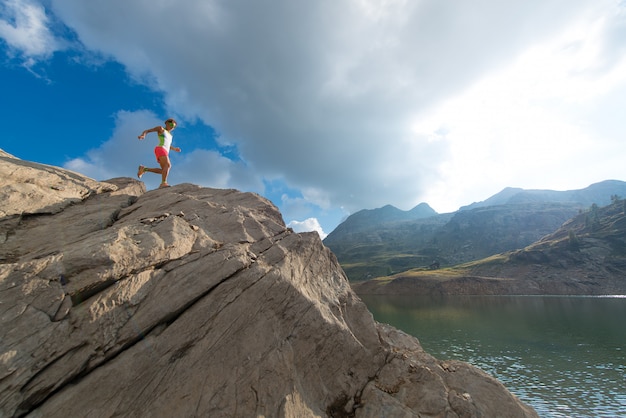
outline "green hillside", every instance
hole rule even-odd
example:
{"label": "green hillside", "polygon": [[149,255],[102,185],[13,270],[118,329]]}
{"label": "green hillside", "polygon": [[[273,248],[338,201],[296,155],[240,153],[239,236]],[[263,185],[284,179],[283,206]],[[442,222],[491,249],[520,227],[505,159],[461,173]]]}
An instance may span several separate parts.
{"label": "green hillside", "polygon": [[554,232],[526,247],[434,271],[420,268],[352,285],[358,293],[409,294],[579,294],[589,295],[612,294],[626,294],[626,200],[614,196],[613,203],[604,207],[594,205],[569,220]]}

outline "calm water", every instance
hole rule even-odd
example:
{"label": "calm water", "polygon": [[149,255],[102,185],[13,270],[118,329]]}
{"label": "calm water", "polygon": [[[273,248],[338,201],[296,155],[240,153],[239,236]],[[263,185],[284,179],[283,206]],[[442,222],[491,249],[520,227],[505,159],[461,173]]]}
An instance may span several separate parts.
{"label": "calm water", "polygon": [[377,321],[390,324],[418,338],[424,349],[439,359],[454,359],[466,361],[497,377],[513,393],[536,410],[541,417],[626,417],[626,297],[468,296],[445,297],[437,300],[402,296],[362,296]]}

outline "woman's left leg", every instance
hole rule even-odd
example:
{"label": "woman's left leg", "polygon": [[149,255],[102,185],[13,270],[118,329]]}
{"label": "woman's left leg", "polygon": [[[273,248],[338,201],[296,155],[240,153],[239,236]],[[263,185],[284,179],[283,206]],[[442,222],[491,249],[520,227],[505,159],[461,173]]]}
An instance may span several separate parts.
{"label": "woman's left leg", "polygon": [[138,176],[140,179],[145,172],[153,172],[151,173],[161,174],[162,178],[162,184],[167,184],[167,179],[171,165],[171,164],[167,155],[158,157],[158,161],[161,168],[151,168],[140,165],[138,171]]}

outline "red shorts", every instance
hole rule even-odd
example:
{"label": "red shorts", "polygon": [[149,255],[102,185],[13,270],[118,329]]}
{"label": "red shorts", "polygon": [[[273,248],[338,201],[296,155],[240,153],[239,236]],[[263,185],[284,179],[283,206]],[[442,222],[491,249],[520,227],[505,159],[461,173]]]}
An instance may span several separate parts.
{"label": "red shorts", "polygon": [[167,157],[168,156],[168,152],[164,147],[160,146],[156,146],[154,150],[155,155],[158,163],[160,158],[160,157],[165,156]]}

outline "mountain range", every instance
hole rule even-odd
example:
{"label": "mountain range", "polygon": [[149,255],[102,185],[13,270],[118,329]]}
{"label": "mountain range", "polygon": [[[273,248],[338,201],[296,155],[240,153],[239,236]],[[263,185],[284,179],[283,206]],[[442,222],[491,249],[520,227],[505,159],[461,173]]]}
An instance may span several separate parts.
{"label": "mountain range", "polygon": [[523,248],[493,255],[483,259],[433,271],[422,269],[413,269],[388,277],[353,283],[353,287],[358,294],[448,295],[452,294],[475,295],[547,294],[552,295],[626,295],[626,200],[614,197],[612,203],[602,207],[594,204],[588,209],[570,219],[554,232]]}
{"label": "mountain range", "polygon": [[508,188],[482,202],[477,202],[461,208],[453,213],[438,214],[424,202],[409,211],[402,211],[390,205],[377,209],[359,211],[349,217],[323,241],[335,254],[351,281],[360,281],[382,276],[387,276],[418,268],[430,268],[452,266],[488,257],[492,255],[523,248],[554,232],[565,222],[595,205],[602,206],[610,204],[613,199],[626,195],[626,182],[615,180],[606,180],[578,190],[561,191]]}

